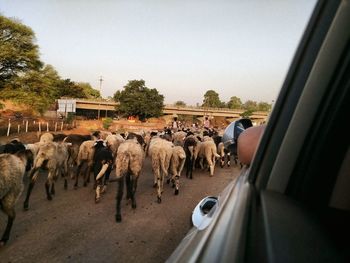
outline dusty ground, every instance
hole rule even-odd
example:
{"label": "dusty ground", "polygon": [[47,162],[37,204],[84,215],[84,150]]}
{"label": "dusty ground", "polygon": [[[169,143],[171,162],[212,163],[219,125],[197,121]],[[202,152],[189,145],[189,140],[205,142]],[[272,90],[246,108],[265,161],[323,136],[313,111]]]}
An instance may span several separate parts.
{"label": "dusty ground", "polygon": [[[94,192],[91,185],[73,191],[73,181],[69,182],[68,190],[63,190],[63,180],[58,180],[56,187],[56,195],[52,201],[46,200],[44,186],[45,174],[41,174],[31,196],[29,211],[22,210],[26,187],[16,206],[17,215],[8,244],[0,250],[0,262],[164,262],[169,256],[190,228],[190,221],[191,213],[196,204],[204,197],[208,195],[218,195],[228,183],[238,175],[240,170],[236,167],[224,168],[216,167],[214,178],[209,176],[207,172],[196,170],[194,174],[194,179],[190,180],[182,176],[180,192],[178,196],[173,195],[173,189],[166,185],[163,196],[163,203],[157,204],[155,190],[152,186],[153,180],[149,159],[147,158],[140,178],[136,195],[137,207],[134,211],[124,200],[122,208],[123,223],[116,223],[114,218],[116,183],[111,183],[108,190],[99,204],[94,204]],[[4,231],[7,218],[0,212],[0,235]],[[25,142],[36,141],[34,135],[21,138]],[[0,138],[4,141],[11,138]],[[24,183],[27,187],[27,177]]]}

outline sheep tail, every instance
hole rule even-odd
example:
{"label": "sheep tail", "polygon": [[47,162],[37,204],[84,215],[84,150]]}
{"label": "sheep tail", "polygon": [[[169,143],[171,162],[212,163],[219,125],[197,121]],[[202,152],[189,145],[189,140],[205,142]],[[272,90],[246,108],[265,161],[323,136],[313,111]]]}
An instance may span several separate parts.
{"label": "sheep tail", "polygon": [[212,150],[213,155],[217,158],[218,158],[222,157],[213,149]]}
{"label": "sheep tail", "polygon": [[188,149],[188,150],[190,153],[190,158],[192,159],[194,156],[194,147],[193,146],[189,146]]}
{"label": "sheep tail", "polygon": [[96,177],[96,181],[100,179],[105,173],[108,167],[108,163],[107,163],[103,164],[103,165],[100,171]]}
{"label": "sheep tail", "polygon": [[166,174],[168,173],[166,167],[165,169],[165,164],[166,160],[164,159],[166,159],[166,155],[162,155],[161,157],[161,161],[160,162],[162,171],[164,175],[168,175]]}

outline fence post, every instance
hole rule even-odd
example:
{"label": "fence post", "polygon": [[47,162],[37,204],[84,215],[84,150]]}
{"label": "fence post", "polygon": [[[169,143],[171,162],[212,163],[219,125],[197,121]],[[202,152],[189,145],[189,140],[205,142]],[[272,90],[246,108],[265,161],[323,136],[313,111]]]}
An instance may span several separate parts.
{"label": "fence post", "polygon": [[8,128],[7,132],[7,136],[11,135],[10,134],[11,122],[9,118]]}
{"label": "fence post", "polygon": [[26,126],[25,131],[27,134],[28,130],[28,119],[26,122],[26,125],[25,128]]}

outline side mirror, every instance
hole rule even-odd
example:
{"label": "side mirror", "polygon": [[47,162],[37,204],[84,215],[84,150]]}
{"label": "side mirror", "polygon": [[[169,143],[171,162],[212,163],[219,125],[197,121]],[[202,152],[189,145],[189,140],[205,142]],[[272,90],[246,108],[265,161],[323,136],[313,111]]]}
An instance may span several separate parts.
{"label": "side mirror", "polygon": [[210,223],[212,219],[212,216],[217,207],[218,199],[217,197],[209,196],[201,200],[197,205],[194,210],[192,214],[192,222],[194,226],[201,230],[207,227]]}

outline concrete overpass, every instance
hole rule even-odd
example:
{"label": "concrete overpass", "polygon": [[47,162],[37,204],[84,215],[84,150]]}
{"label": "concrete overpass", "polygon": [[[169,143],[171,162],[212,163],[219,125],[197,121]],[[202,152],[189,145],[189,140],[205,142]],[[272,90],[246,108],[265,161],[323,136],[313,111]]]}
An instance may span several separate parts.
{"label": "concrete overpass", "polygon": [[[198,116],[221,117],[229,118],[231,119],[240,118],[244,110],[234,110],[222,108],[193,107],[189,106],[183,107],[172,105],[165,105],[162,113],[169,115],[187,115]],[[93,100],[75,99],[77,111],[86,110],[93,110],[100,111],[102,116],[107,116],[108,112],[114,112],[119,104],[113,101],[97,100]],[[267,119],[268,113],[266,112],[254,112],[250,118],[262,121]]]}
{"label": "concrete overpass", "polygon": [[196,107],[190,107],[188,106],[184,107],[180,107],[173,105],[165,105],[163,112],[165,114],[189,115],[202,116],[221,117],[234,118],[238,118],[245,111],[241,110],[234,110],[219,108]]}

